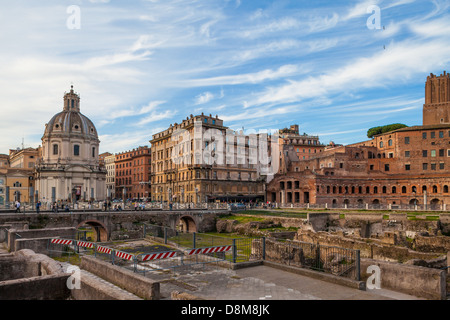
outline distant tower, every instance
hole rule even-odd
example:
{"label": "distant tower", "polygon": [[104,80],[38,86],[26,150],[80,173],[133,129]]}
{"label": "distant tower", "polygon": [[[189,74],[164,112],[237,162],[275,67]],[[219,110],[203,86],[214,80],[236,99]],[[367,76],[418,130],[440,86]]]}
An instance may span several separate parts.
{"label": "distant tower", "polygon": [[425,103],[423,107],[423,125],[450,124],[450,76],[445,72],[439,76],[431,74],[427,78],[425,89]]}

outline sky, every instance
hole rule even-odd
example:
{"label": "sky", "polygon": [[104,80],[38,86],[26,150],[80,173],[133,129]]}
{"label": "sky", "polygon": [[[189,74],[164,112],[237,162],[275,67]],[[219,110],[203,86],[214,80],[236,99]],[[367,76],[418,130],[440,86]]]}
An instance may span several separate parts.
{"label": "sky", "polygon": [[280,129],[298,123],[301,133],[319,136],[322,143],[349,144],[367,140],[367,130],[371,127],[394,123],[421,125],[425,80],[430,73],[439,74],[450,70],[450,0],[355,0],[349,1],[257,0],[48,0],[32,1],[3,1],[0,11],[0,153],[8,153],[11,148],[40,146],[46,122],[63,109],[63,96],[72,86],[81,95],[81,112],[95,123],[99,135],[101,152],[118,153],[149,144],[152,135],[193,114],[218,115],[227,127],[252,132]]}

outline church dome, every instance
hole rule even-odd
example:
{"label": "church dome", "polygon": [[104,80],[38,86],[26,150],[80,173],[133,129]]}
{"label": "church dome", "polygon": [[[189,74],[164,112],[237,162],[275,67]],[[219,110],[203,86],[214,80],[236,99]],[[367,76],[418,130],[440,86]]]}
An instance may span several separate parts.
{"label": "church dome", "polygon": [[64,108],[62,112],[60,112],[53,116],[46,126],[43,139],[53,136],[70,136],[88,139],[98,140],[98,133],[92,121],[80,112],[80,96],[74,92],[72,87],[70,91],[64,95]]}

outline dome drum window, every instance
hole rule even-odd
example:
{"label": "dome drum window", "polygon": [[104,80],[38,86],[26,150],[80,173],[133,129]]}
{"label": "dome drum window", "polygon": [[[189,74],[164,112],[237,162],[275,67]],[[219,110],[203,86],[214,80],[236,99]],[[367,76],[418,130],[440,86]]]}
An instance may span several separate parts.
{"label": "dome drum window", "polygon": [[80,154],[80,147],[79,145],[75,145],[74,144],[73,149],[74,156],[79,156]]}
{"label": "dome drum window", "polygon": [[57,149],[59,149],[58,144],[54,144],[53,147],[53,155],[57,155],[59,154],[59,150]]}

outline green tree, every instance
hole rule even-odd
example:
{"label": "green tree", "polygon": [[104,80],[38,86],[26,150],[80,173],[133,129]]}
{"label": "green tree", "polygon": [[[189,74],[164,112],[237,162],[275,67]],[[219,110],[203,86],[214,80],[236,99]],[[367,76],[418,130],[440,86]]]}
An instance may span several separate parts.
{"label": "green tree", "polygon": [[399,129],[403,128],[408,127],[408,126],[404,124],[396,123],[397,124],[392,124],[370,128],[367,132],[367,134],[368,138],[372,138],[376,135],[393,131]]}

